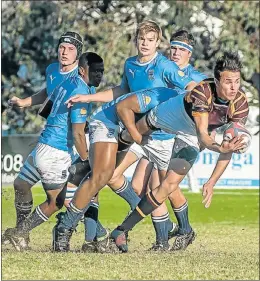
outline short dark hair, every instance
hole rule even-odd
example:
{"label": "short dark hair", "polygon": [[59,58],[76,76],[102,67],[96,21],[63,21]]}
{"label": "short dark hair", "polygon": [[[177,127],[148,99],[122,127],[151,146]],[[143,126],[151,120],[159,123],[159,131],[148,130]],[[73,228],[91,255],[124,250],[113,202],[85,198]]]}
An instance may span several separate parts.
{"label": "short dark hair", "polygon": [[241,61],[237,52],[224,52],[223,56],[222,56],[217,59],[216,64],[214,68],[214,77],[218,80],[220,80],[220,73],[226,70],[237,72],[241,72],[241,70],[243,66]]}
{"label": "short dark hair", "polygon": [[195,40],[192,34],[187,31],[188,30],[182,29],[180,30],[179,30],[171,35],[170,41],[178,41],[185,42],[192,46],[192,47],[195,46]]}
{"label": "short dark hair", "polygon": [[85,67],[92,65],[94,63],[103,63],[103,61],[102,57],[97,54],[93,52],[86,52],[82,54],[79,59],[79,67],[87,68]]}

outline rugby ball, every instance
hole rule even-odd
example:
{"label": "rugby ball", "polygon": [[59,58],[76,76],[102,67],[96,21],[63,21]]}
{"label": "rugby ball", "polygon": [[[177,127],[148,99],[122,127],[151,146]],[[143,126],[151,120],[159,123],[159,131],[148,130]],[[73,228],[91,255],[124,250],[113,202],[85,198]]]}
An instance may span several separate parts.
{"label": "rugby ball", "polygon": [[240,154],[246,152],[249,147],[251,143],[252,137],[250,133],[245,127],[244,125],[238,122],[230,122],[223,134],[223,139],[227,141],[231,141],[234,137],[241,136],[243,137],[243,142],[245,145],[245,147],[235,152],[236,153]]}

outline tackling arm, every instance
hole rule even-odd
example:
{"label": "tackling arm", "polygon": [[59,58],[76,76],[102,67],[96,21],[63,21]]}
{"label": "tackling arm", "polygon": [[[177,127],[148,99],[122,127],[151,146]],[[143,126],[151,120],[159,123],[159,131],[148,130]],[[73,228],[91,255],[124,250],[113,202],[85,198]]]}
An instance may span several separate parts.
{"label": "tackling arm", "polygon": [[114,87],[114,88],[103,91],[97,92],[99,93],[93,94],[88,96],[90,102],[109,102],[113,100],[126,93],[124,89],[123,89],[119,86]]}

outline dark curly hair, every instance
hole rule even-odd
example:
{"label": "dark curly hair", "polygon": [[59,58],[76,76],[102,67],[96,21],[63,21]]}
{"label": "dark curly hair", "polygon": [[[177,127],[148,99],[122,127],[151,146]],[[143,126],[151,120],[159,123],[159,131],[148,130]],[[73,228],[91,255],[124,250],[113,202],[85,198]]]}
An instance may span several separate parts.
{"label": "dark curly hair", "polygon": [[235,72],[241,72],[241,70],[243,66],[241,61],[237,52],[225,52],[222,56],[217,59],[216,64],[214,68],[214,76],[218,81],[220,78],[220,73],[226,70],[232,71]]}

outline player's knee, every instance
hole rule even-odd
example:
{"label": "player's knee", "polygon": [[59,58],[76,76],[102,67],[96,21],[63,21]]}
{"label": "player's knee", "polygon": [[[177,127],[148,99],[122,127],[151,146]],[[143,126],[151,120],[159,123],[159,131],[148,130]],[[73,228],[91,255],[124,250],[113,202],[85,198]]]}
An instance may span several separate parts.
{"label": "player's knee", "polygon": [[118,181],[119,183],[120,177],[122,175],[120,175],[116,173],[114,173],[108,183],[108,185],[114,187],[112,186],[117,185]]}
{"label": "player's knee", "polygon": [[60,196],[55,197],[50,195],[51,194],[47,194],[47,200],[46,200],[48,204],[48,207],[53,213],[59,210],[63,207],[64,201],[65,200],[59,197]]}
{"label": "player's knee", "polygon": [[31,186],[30,184],[23,180],[18,177],[17,177],[14,182],[14,188],[15,192],[16,192],[24,194],[28,192],[30,192]]}
{"label": "player's knee", "polygon": [[137,180],[133,179],[132,182],[132,186],[136,194],[139,196],[144,192],[144,188],[142,183]]}
{"label": "player's knee", "polygon": [[161,187],[164,192],[167,196],[171,194],[173,192],[178,188],[178,183],[177,183],[169,177],[166,177],[163,181],[161,185]]}
{"label": "player's knee", "polygon": [[93,172],[91,178],[90,177],[91,185],[94,185],[96,190],[99,190],[103,187],[109,182],[113,175],[113,170],[106,170],[108,171],[104,171],[96,173]]}
{"label": "player's knee", "polygon": [[60,209],[57,205],[56,203],[56,199],[55,198],[51,198],[47,196],[48,209],[51,210],[52,214],[53,213],[59,210]]}

